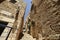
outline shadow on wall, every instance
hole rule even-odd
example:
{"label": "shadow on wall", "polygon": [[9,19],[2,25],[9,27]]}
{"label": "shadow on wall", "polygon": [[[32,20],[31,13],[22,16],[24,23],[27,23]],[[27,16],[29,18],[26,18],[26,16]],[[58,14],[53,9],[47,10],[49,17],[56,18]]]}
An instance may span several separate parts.
{"label": "shadow on wall", "polygon": [[15,0],[10,0],[10,2],[14,3],[18,2]]}
{"label": "shadow on wall", "polygon": [[6,0],[0,0],[0,4],[1,3]]}

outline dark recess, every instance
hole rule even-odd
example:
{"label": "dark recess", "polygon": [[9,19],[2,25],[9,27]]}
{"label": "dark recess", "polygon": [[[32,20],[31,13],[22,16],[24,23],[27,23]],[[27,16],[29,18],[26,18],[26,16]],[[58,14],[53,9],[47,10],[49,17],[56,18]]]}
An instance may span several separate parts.
{"label": "dark recess", "polygon": [[[2,33],[4,31],[5,27],[0,26],[0,37]],[[8,23],[9,22],[0,21],[0,24],[7,25]]]}
{"label": "dark recess", "polygon": [[60,0],[58,0],[57,3],[57,5],[60,5]]}
{"label": "dark recess", "polygon": [[9,0],[11,1],[9,2],[16,3],[16,0]]}
{"label": "dark recess", "polygon": [[1,3],[6,0],[0,0],[0,4]]}

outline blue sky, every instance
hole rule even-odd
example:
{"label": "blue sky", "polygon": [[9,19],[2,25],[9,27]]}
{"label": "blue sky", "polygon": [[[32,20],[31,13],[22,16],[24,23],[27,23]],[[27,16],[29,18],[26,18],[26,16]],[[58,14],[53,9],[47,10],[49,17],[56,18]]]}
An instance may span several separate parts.
{"label": "blue sky", "polygon": [[29,13],[31,6],[31,4],[32,0],[23,0],[27,5],[25,13],[24,20],[25,21],[27,16]]}

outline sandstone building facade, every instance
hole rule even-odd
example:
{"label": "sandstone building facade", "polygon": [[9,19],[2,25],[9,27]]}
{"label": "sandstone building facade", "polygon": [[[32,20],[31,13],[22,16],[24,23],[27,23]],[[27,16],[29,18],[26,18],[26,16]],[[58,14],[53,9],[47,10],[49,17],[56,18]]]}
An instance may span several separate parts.
{"label": "sandstone building facade", "polygon": [[[2,40],[19,40],[20,33],[22,32],[23,22],[24,15],[26,6],[26,4],[21,0],[20,1],[16,0],[18,1],[14,0],[14,2],[11,0],[0,0],[0,32],[1,30],[0,35],[1,33],[0,38]],[[21,27],[21,25],[22,25],[22,26]]]}
{"label": "sandstone building facade", "polygon": [[38,40],[60,40],[60,0],[32,0],[32,5],[30,15],[30,20],[31,24],[30,29],[30,34],[35,38]]}

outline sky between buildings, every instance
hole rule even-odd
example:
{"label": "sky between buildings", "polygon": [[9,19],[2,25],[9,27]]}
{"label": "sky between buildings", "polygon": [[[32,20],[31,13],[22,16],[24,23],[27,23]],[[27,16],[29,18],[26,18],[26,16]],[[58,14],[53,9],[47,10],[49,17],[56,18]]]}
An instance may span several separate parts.
{"label": "sky between buildings", "polygon": [[24,19],[24,23],[25,21],[27,16],[28,16],[31,6],[31,4],[32,0],[22,0],[27,4],[26,9]]}

